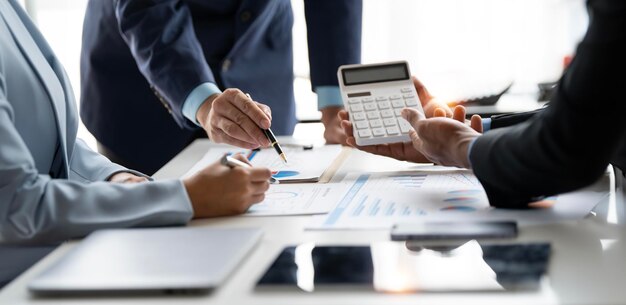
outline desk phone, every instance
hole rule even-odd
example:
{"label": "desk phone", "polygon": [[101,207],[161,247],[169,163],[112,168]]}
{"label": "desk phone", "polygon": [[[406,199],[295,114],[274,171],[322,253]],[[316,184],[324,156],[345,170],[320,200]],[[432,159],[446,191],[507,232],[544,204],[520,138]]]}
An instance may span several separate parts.
{"label": "desk phone", "polygon": [[392,62],[362,65],[344,65],[338,68],[338,76],[342,98],[345,106],[349,113],[350,120],[353,124],[354,136],[358,145],[362,146],[411,141],[408,133],[411,128],[410,124],[402,118],[400,113],[403,108],[409,107],[417,109],[423,113],[420,101],[411,79],[407,61]]}

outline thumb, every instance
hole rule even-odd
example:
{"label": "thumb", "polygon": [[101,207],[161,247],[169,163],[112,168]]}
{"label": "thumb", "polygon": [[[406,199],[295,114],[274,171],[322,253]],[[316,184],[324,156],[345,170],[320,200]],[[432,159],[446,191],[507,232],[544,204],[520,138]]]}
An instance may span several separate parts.
{"label": "thumb", "polygon": [[425,119],[424,115],[416,109],[410,108],[404,108],[401,113],[402,117],[410,123],[415,130],[417,123],[421,120]]}

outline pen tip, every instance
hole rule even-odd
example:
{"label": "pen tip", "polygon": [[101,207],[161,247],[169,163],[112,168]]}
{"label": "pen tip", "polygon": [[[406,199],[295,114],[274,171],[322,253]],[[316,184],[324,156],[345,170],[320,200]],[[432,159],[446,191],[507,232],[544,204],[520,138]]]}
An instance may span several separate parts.
{"label": "pen tip", "polygon": [[280,153],[280,156],[283,162],[286,164],[288,163],[287,160],[286,156],[285,156],[283,152],[281,155]]}

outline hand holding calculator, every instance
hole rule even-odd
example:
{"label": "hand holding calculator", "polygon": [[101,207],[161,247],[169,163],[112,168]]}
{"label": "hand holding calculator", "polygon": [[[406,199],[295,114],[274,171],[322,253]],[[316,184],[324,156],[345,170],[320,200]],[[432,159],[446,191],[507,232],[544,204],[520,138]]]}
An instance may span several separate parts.
{"label": "hand holding calculator", "polygon": [[339,67],[338,76],[343,102],[354,128],[354,135],[357,145],[362,146],[411,141],[408,132],[412,126],[400,116],[403,108],[414,108],[424,113],[416,91],[411,80],[409,68],[406,61],[384,63],[363,65],[346,65]]}

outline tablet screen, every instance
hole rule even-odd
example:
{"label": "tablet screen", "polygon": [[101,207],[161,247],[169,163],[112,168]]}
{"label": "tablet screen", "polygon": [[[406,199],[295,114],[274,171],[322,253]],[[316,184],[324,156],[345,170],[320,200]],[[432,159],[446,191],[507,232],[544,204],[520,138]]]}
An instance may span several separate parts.
{"label": "tablet screen", "polygon": [[470,241],[460,245],[437,247],[411,247],[410,243],[396,242],[388,242],[374,243],[368,246],[317,246],[311,243],[285,248],[257,283],[257,289],[290,288],[310,292],[327,288],[366,288],[384,292],[405,292],[430,291],[434,292],[457,291],[497,291],[537,289],[547,270],[550,252],[550,245],[546,243],[491,245],[482,244],[475,241]]}

